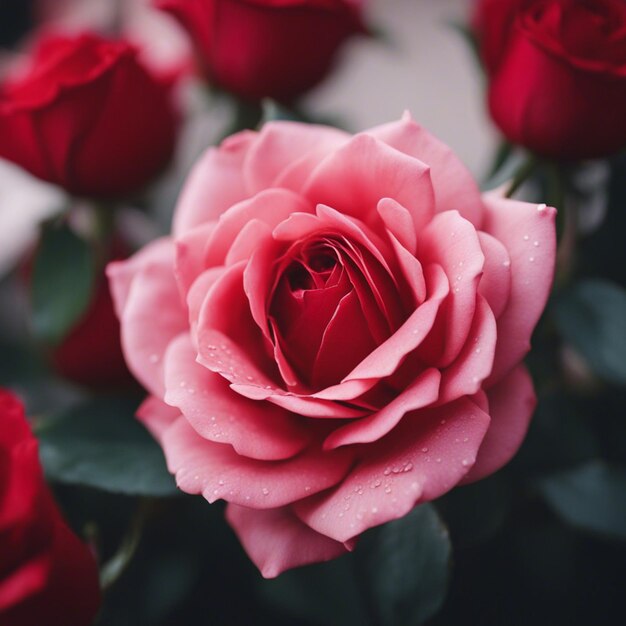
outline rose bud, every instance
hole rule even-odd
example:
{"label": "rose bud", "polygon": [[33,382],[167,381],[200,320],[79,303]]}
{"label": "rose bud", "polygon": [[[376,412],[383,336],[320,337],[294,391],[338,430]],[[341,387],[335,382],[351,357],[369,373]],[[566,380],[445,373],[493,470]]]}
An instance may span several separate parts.
{"label": "rose bud", "polygon": [[234,2],[230,0],[155,0],[156,6],[174,15],[188,31],[195,44],[203,70],[212,83],[244,99],[255,101],[268,97],[283,103],[289,103],[319,83],[329,72],[341,45],[352,35],[366,32],[361,17],[361,2],[357,0],[247,0]]}
{"label": "rose bud", "polygon": [[176,117],[169,90],[138,61],[136,50],[124,41],[111,41],[94,34],[84,34],[77,36],[45,36],[38,43],[25,70],[9,79],[0,88],[0,156],[18,164],[39,178],[59,185],[72,194],[99,197],[118,196],[139,190],[163,169],[172,155],[175,141]]}
{"label": "rose bud", "polygon": [[39,462],[37,442],[30,430],[20,403],[11,393],[0,389],[0,465],[3,469],[0,473],[0,623],[4,626],[90,626],[100,605],[100,593],[97,567],[89,548],[80,541],[66,525],[45,483]]}
{"label": "rose bud", "polygon": [[621,0],[509,0],[504,1],[484,0],[478,4],[476,20],[483,58],[490,74],[489,105],[493,119],[508,139],[544,156],[565,160],[607,157],[626,145],[626,3]]}
{"label": "rose bud", "polygon": [[127,261],[109,265],[113,296],[122,326],[122,344],[129,367],[150,393],[139,416],[163,447],[168,466],[182,491],[228,501],[227,518],[265,577],[302,564],[330,559],[352,548],[362,531],[406,515],[415,505],[438,497],[458,484],[480,479],[506,464],[523,441],[535,404],[534,386],[522,361],[550,291],[555,261],[554,208],[514,201],[493,193],[482,196],[468,171],[447,147],[407,117],[353,136],[329,127],[278,122],[232,136],[219,147],[210,149],[194,168],[176,208],[172,235],[153,242]]}

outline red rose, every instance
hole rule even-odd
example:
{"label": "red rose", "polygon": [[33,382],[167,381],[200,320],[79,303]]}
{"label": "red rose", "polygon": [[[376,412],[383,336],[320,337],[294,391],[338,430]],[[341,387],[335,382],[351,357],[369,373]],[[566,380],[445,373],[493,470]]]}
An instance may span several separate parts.
{"label": "red rose", "polygon": [[21,404],[13,395],[0,389],[0,623],[4,626],[87,626],[92,623],[100,603],[100,595],[97,568],[89,549],[72,533],[63,520],[44,482],[38,458],[37,442],[30,432]]}
{"label": "red rose", "polygon": [[253,100],[269,97],[281,102],[290,102],[317,84],[328,73],[340,45],[351,35],[365,31],[360,16],[360,0],[156,0],[156,5],[174,15],[189,32],[197,47],[201,61],[210,80],[225,89],[246,99]]}
{"label": "red rose", "polygon": [[135,49],[123,41],[110,41],[92,33],[78,36],[48,36],[39,41],[26,72],[5,82],[0,89],[0,156],[16,163],[40,178],[58,184],[73,194],[108,197],[135,191],[145,184],[167,164],[174,147],[176,118],[168,89],[153,76],[138,62]]}
{"label": "red rose", "polygon": [[[127,386],[136,382],[126,366],[120,343],[120,325],[114,309],[108,282],[103,273],[98,278],[93,297],[87,311],[63,341],[52,353],[52,360],[56,371],[66,378],[82,385],[94,388],[105,388]],[[114,254],[110,259],[122,259],[129,255],[127,248],[118,240],[114,245]]]}
{"label": "red rose", "polygon": [[506,1],[484,0],[479,6],[475,22],[478,26],[483,56],[490,74],[489,105],[494,120],[508,139],[542,155],[564,159],[598,158],[612,154],[626,145],[626,3],[622,0],[542,0]]}
{"label": "red rose", "polygon": [[153,242],[129,260],[109,265],[113,296],[122,324],[122,344],[129,367],[152,395],[140,409],[140,418],[162,444],[169,468],[182,491],[228,501],[227,518],[264,576],[273,576],[290,567],[330,559],[352,548],[362,531],[407,514],[416,504],[437,498],[460,483],[480,479],[505,465],[522,442],[535,404],[533,385],[522,361],[551,287],[555,254],[554,209],[480,194],[475,182],[451,150],[407,117],[353,136],[328,127],[278,122],[233,136],[206,153],[191,173],[176,209],[172,236]]}

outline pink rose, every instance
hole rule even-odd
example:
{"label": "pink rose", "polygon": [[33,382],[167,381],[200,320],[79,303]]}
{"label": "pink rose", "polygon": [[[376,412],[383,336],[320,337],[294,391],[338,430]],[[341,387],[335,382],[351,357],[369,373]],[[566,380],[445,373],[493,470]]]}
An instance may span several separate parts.
{"label": "pink rose", "polygon": [[555,256],[554,209],[481,194],[469,173],[447,147],[408,118],[352,136],[331,128],[283,122],[269,123],[259,132],[242,132],[207,152],[192,172],[176,211],[172,236],[156,241],[130,259],[108,267],[122,330],[122,343],[130,369],[152,394],[140,410],[140,418],[162,444],[169,468],[182,491],[228,501],[227,517],[251,557],[267,578],[297,565],[334,558],[352,547],[363,530],[406,515],[416,504],[436,498],[460,483],[476,480],[497,470],[512,457],[524,437],[535,403],[532,381],[521,362],[550,290]]}

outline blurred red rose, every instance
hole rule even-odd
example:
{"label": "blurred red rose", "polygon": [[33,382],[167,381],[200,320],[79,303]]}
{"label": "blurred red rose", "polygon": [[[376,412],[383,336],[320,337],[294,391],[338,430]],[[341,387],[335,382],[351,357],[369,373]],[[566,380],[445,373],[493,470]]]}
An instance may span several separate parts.
{"label": "blurred red rose", "polygon": [[353,34],[365,32],[361,17],[361,2],[357,0],[155,0],[156,6],[174,15],[189,32],[195,43],[205,71],[212,82],[237,95],[252,101],[269,97],[281,102],[290,102],[320,82],[328,72],[342,43]]}
{"label": "blurred red rose", "polygon": [[[83,316],[65,339],[52,353],[52,361],[56,371],[69,380],[88,387],[103,389],[115,387],[128,386],[135,383],[135,379],[127,368],[121,348],[120,335],[120,325],[114,309],[108,282],[103,272],[97,278],[95,290],[89,307]],[[126,258],[131,250],[118,238],[114,243],[109,260],[120,260]]]}
{"label": "blurred red rose", "polygon": [[0,623],[5,626],[87,626],[92,623],[100,603],[100,592],[96,564],[88,548],[72,533],[63,520],[44,482],[38,458],[37,442],[30,432],[21,404],[11,393],[0,389],[0,511]]}
{"label": "blurred red rose", "polygon": [[111,41],[94,34],[85,33],[78,36],[45,36],[38,42],[25,72],[9,79],[0,87],[0,156],[18,164],[39,178],[60,185],[72,194],[105,197],[121,195],[141,188],[166,165],[174,150],[176,117],[168,88],[138,62],[135,49],[124,41]]}
{"label": "blurred red rose", "polygon": [[478,6],[474,21],[478,31],[483,59],[490,74],[489,105],[493,119],[508,139],[542,155],[564,159],[603,158],[626,146],[626,3],[621,0],[483,0]]}

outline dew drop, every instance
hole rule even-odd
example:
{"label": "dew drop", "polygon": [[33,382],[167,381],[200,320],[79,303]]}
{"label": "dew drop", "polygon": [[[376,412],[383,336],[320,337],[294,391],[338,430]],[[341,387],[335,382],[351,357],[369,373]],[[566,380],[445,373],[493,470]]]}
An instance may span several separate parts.
{"label": "dew drop", "polygon": [[510,260],[506,260],[503,262],[503,266],[509,268],[511,264]]}
{"label": "dew drop", "polygon": [[480,354],[481,352],[481,348],[476,348],[475,351],[476,354]]}
{"label": "dew drop", "polygon": [[462,461],[462,465],[465,467],[467,467],[469,465],[469,461],[467,459],[463,459]]}
{"label": "dew drop", "polygon": [[383,472],[384,475],[387,476],[392,473],[390,472],[392,471],[390,467],[386,467]]}
{"label": "dew drop", "polygon": [[311,490],[311,486],[308,486],[308,485],[304,487],[304,491],[306,492],[310,492]]}
{"label": "dew drop", "polygon": [[537,206],[537,211],[541,213],[541,212],[545,212],[547,208],[547,205],[543,203]]}
{"label": "dew drop", "polygon": [[154,364],[158,363],[159,359],[159,356],[156,354],[151,354],[149,358],[150,363]]}
{"label": "dew drop", "polygon": [[539,241],[534,241],[533,244],[535,247],[539,247],[540,245]]}
{"label": "dew drop", "polygon": [[372,506],[371,512],[372,514],[376,514],[378,512],[378,508],[374,506],[373,508]]}
{"label": "dew drop", "polygon": [[410,462],[408,462],[404,467],[403,471],[406,473],[406,472],[410,472],[413,468],[413,464]]}
{"label": "dew drop", "polygon": [[531,256],[530,258],[529,256],[529,260],[531,263],[535,261],[535,258]]}
{"label": "dew drop", "polygon": [[186,381],[181,381],[179,385],[180,385],[181,388],[185,388],[187,384]]}
{"label": "dew drop", "polygon": [[390,486],[386,486],[384,492],[385,490],[385,493],[389,494],[393,491],[392,490]]}
{"label": "dew drop", "polygon": [[442,460],[439,456],[436,460],[437,463],[441,463]]}
{"label": "dew drop", "polygon": [[530,239],[529,234],[528,236],[527,234],[523,236],[523,240],[526,241],[528,241]]}
{"label": "dew drop", "polygon": [[422,450],[423,453],[427,453],[428,452],[428,448],[427,447],[423,447]]}
{"label": "dew drop", "polygon": [[263,488],[262,489],[262,494],[266,496],[269,495],[269,489],[265,487]]}

